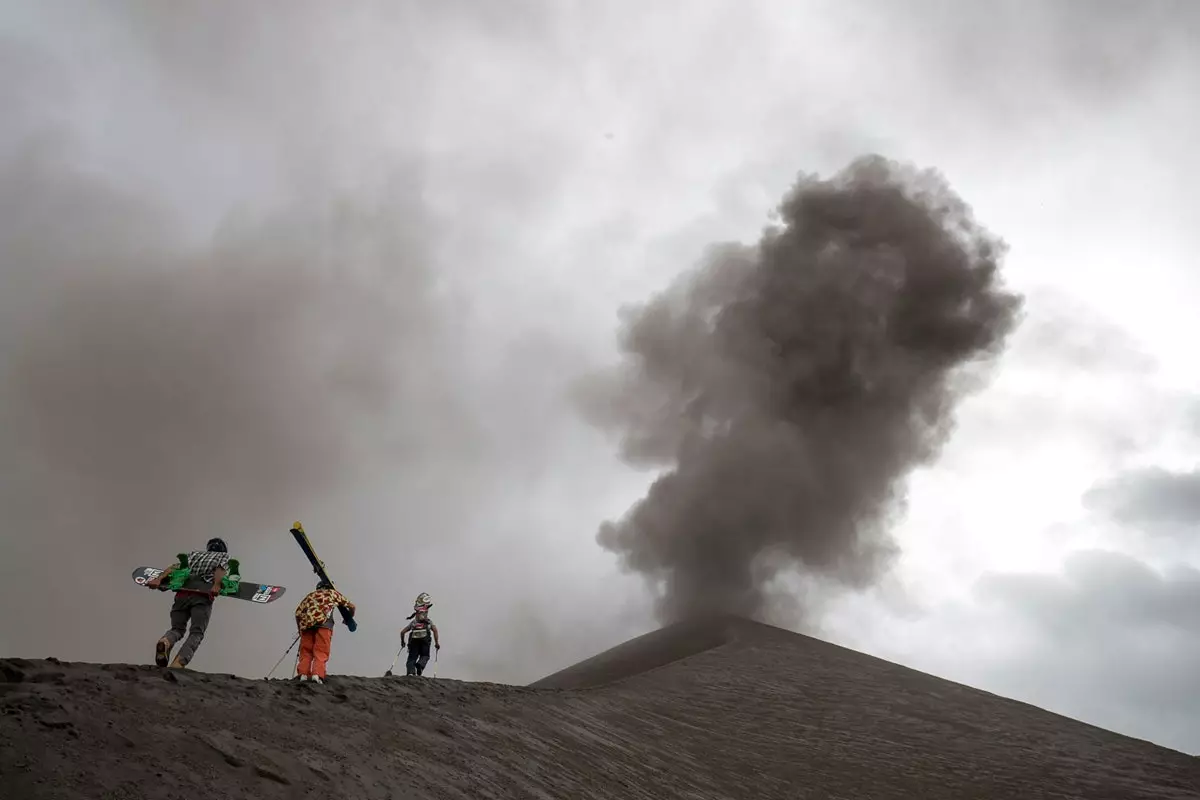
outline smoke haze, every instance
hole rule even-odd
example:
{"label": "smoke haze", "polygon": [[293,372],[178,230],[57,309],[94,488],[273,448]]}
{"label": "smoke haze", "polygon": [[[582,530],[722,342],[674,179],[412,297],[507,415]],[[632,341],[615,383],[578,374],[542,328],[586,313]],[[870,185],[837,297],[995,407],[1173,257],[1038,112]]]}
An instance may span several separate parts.
{"label": "smoke haze", "polygon": [[719,247],[698,269],[627,317],[620,342],[627,361],[617,375],[596,381],[586,396],[595,421],[624,434],[623,455],[636,463],[670,466],[622,520],[603,524],[597,541],[662,587],[660,615],[667,622],[721,611],[757,616],[764,612],[769,584],[787,565],[861,586],[877,576],[897,547],[888,533],[888,513],[900,505],[903,479],[911,469],[933,459],[950,432],[955,403],[964,387],[963,367],[995,357],[1015,324],[1022,300],[1001,287],[999,268],[1004,246],[975,222],[968,208],[937,174],[866,156],[828,180],[803,175],[780,206],[780,225],[768,230],[756,247]]}
{"label": "smoke haze", "polygon": [[[412,595],[429,590],[442,599],[442,626],[461,637],[456,667],[500,674],[523,654],[466,649],[472,591],[458,585],[478,567],[447,556],[486,529],[489,546],[505,547],[517,532],[510,481],[535,495],[546,445],[559,432],[544,370],[563,354],[523,328],[479,338],[480,316],[459,291],[466,282],[500,310],[508,297],[471,259],[485,250],[502,262],[505,250],[487,241],[497,198],[520,201],[522,176],[497,156],[483,178],[458,164],[452,148],[424,156],[420,142],[429,105],[420,85],[425,53],[417,44],[395,57],[380,15],[346,16],[311,3],[233,13],[205,3],[127,4],[115,9],[76,6],[80,33],[71,53],[0,38],[0,101],[7,111],[0,139],[0,496],[5,528],[0,569],[6,599],[32,598],[15,624],[0,628],[0,652],[102,661],[140,661],[167,624],[169,597],[138,590],[128,576],[138,564],[160,565],[215,535],[225,537],[246,578],[288,585],[289,597],[267,608],[221,603],[196,667],[261,675],[290,638],[291,610],[316,579],[286,532],[291,520],[303,519],[333,576],[361,608],[359,635],[339,637],[340,670],[385,666]],[[448,193],[428,173],[456,167],[454,221],[436,207]],[[377,109],[395,107],[405,115],[399,133]],[[489,563],[484,593],[506,591]],[[332,32],[341,55],[327,57]],[[515,351],[504,334],[527,341]],[[369,112],[378,124],[355,125]]]}
{"label": "smoke haze", "polygon": [[[129,570],[223,535],[249,575],[289,586],[282,603],[220,603],[194,668],[262,677],[292,641],[294,601],[315,579],[285,528],[303,519],[334,578],[359,606],[359,631],[336,630],[331,672],[380,676],[396,652],[399,628],[418,590],[436,596],[443,677],[523,684],[655,627],[655,593],[664,621],[721,606],[804,627],[834,641],[1068,713],[1122,707],[1151,739],[1172,715],[1195,749],[1194,658],[1113,659],[1109,631],[1066,661],[1053,625],[1024,661],[1024,625],[1009,637],[970,598],[980,570],[1054,569],[1061,518],[1111,466],[1093,444],[1131,456],[1128,443],[1175,437],[1149,375],[1116,340],[1175,364],[1190,392],[1194,359],[1180,326],[1194,308],[1195,169],[1198,3],[1053,3],[1019,8],[920,0],[908,4],[754,3],[386,3],[30,0],[0,9],[0,595],[11,612],[0,627],[0,656],[149,663],[171,601],[130,582]],[[1020,311],[986,266],[1001,259],[997,241],[959,216],[940,182],[895,164],[858,166],[827,183],[804,177],[776,233],[758,242],[764,212],[783,198],[799,169],[827,176],[872,151],[938,168],[1007,245],[1003,282],[1021,291]],[[614,308],[646,300],[626,317],[623,373],[585,391],[592,427],[564,395],[571,379],[614,359]],[[1018,607],[1038,624],[1108,604],[1071,592]],[[965,314],[957,349],[942,346],[951,312],[955,294],[984,299]],[[1004,346],[1003,366],[984,395],[955,406]],[[671,283],[710,243],[726,241],[691,274]],[[1088,309],[1122,335],[1101,340]],[[1193,444],[1163,467],[1190,470]],[[1137,682],[1155,687],[1158,703],[1140,702]],[[1128,628],[1133,643],[1153,624],[1148,616]]]}
{"label": "smoke haze", "polygon": [[[291,516],[365,478],[385,460],[420,457],[432,437],[419,418],[436,407],[439,421],[454,417],[455,400],[440,393],[454,364],[444,359],[447,337],[437,319],[423,237],[430,224],[416,203],[398,193],[370,202],[297,204],[273,218],[242,220],[197,248],[182,239],[169,215],[67,166],[53,154],[25,155],[8,163],[0,174],[0,248],[4,253],[3,385],[6,520],[17,557],[5,564],[9,587],[35,592],[40,574],[22,562],[46,551],[80,591],[110,584],[98,597],[114,597],[112,581],[141,563],[163,564],[175,553],[221,534],[248,563],[247,578],[279,580],[252,542],[284,532]],[[60,612],[69,614],[73,599],[63,595]],[[395,407],[407,410],[397,425]]]}

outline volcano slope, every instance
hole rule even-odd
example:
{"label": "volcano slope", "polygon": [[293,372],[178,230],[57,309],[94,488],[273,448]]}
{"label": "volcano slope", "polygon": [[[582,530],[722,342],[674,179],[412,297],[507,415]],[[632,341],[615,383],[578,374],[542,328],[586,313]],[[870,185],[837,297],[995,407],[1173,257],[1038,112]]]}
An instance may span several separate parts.
{"label": "volcano slope", "polygon": [[54,798],[94,800],[125,798],[552,798],[556,799],[905,798],[969,800],[1059,798],[1175,800],[1200,797],[1200,760],[800,635],[742,620],[726,620],[703,625],[680,625],[649,634],[525,687],[425,679],[336,677],[323,686],[191,672],[169,673],[147,666],[75,664],[15,659],[0,661],[0,798]]}

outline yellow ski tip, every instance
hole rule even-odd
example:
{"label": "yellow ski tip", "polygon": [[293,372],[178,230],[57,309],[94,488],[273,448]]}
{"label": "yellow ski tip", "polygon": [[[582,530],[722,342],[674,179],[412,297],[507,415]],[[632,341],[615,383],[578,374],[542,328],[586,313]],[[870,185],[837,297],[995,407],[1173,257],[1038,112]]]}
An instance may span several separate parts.
{"label": "yellow ski tip", "polygon": [[305,532],[304,531],[303,527],[300,521],[295,521],[292,526],[292,530],[296,530],[301,532]]}

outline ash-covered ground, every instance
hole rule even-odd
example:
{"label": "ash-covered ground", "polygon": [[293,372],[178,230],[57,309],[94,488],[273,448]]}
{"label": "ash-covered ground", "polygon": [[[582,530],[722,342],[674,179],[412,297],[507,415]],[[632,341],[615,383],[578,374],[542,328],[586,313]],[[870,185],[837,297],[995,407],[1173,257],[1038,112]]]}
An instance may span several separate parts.
{"label": "ash-covered ground", "polygon": [[0,660],[0,794],[7,800],[43,800],[341,798],[621,798],[628,800],[771,798],[980,800],[1057,798],[1177,800],[1200,798],[1200,759],[812,639],[740,619],[678,626],[649,634],[526,687],[415,678],[334,677],[324,686],[130,665]]}

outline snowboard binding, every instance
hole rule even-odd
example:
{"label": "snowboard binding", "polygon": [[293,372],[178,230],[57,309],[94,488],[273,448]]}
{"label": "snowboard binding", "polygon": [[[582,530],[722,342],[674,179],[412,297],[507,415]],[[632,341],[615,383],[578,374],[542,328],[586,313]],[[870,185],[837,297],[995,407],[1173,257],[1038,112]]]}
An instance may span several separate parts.
{"label": "snowboard binding", "polygon": [[[159,591],[177,591],[185,588],[196,588],[187,584],[192,580],[187,552],[176,555],[180,566],[169,573],[168,577],[159,584]],[[238,559],[230,558],[228,564],[227,574],[222,578],[220,595],[225,596],[238,594],[241,584],[240,563]]]}

